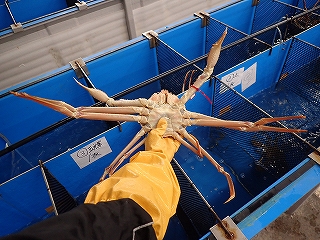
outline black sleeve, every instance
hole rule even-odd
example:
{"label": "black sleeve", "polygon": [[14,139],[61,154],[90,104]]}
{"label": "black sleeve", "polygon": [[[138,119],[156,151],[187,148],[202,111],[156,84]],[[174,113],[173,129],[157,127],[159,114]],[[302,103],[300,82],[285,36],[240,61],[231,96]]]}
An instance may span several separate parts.
{"label": "black sleeve", "polygon": [[0,239],[1,240],[53,240],[95,240],[110,239],[114,240],[121,239],[133,239],[133,233],[136,239],[147,240],[145,239],[155,240],[156,236],[152,224],[152,219],[146,211],[134,201],[130,199],[120,199],[115,201],[101,202],[97,204],[83,204],[75,208],[70,211],[54,217],[45,220],[29,227],[16,234],[9,235]]}

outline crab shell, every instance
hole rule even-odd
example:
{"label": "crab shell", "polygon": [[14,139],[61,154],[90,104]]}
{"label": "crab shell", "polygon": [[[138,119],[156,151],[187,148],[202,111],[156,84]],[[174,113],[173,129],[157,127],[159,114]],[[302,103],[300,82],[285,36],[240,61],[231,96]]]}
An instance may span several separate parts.
{"label": "crab shell", "polygon": [[151,130],[156,128],[158,122],[161,118],[165,118],[167,121],[167,130],[163,136],[165,137],[169,136],[173,136],[173,132],[177,132],[179,129],[184,128],[183,124],[183,114],[186,110],[184,105],[181,105],[179,98],[175,95],[166,90],[161,90],[161,91],[152,95],[149,100],[152,100],[155,104],[148,108],[150,109],[149,116],[146,118],[148,119],[146,124],[141,124],[145,131],[147,132]]}

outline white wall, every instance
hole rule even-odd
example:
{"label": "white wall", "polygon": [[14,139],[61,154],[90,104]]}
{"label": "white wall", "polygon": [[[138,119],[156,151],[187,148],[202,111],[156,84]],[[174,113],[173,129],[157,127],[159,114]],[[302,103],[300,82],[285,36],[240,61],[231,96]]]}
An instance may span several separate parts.
{"label": "white wall", "polygon": [[200,11],[204,11],[223,4],[229,2],[225,0],[150,0],[141,2],[149,2],[141,5],[143,6],[133,10],[135,23],[136,27],[136,31],[138,35],[149,30],[155,30],[183,19],[193,16],[193,13]]}
{"label": "white wall", "polygon": [[[105,2],[87,9],[26,30],[0,39],[0,90],[4,89],[47,72],[66,65],[71,61],[79,57],[83,58],[125,41],[129,40],[123,1],[117,0]],[[210,9],[228,2],[227,0],[131,0],[131,13],[136,34],[138,37],[143,32],[150,30],[155,30],[169,24],[192,16],[194,12]]]}

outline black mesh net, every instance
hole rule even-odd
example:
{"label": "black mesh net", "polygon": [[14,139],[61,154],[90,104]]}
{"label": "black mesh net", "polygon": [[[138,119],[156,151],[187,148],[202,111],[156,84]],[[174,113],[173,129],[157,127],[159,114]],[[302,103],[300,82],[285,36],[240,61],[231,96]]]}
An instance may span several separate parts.
{"label": "black mesh net", "polygon": [[[308,133],[296,135],[291,133],[267,132],[244,132],[223,128],[210,128],[208,151],[220,157],[220,163],[227,168],[249,194],[254,197],[303,161],[314,149],[311,144],[320,145],[320,123],[317,116],[317,108],[320,100],[319,61],[320,52],[318,48],[294,38],[279,81],[276,88],[266,90],[247,100],[237,92],[227,87],[218,79],[214,80],[213,116],[221,119],[254,122],[270,115],[275,116],[306,115],[308,119],[290,120],[282,121],[283,126],[278,122],[266,124],[270,126],[307,129]],[[268,49],[280,40],[293,35],[293,31],[289,31],[287,22],[260,32],[252,36],[248,36],[243,33],[228,27],[228,34],[217,65],[214,72],[216,75]],[[192,223],[197,232],[203,234],[217,221],[208,208],[203,202],[186,177],[181,173],[177,167],[173,166],[178,177],[182,193],[179,204]],[[159,59],[159,68],[162,73],[178,67],[180,63],[187,66],[161,79],[161,86],[176,94],[180,93],[183,85],[184,78],[188,71],[198,68],[190,63],[171,48],[160,42],[157,51]],[[217,41],[221,34],[225,29],[226,25],[211,18],[207,31],[206,48],[208,52],[212,44]],[[203,70],[205,60],[196,65]],[[281,5],[283,10],[288,8]],[[194,75],[195,79],[200,72]]]}
{"label": "black mesh net", "polygon": [[206,52],[209,52],[212,46],[219,38],[226,28],[228,29],[228,32],[224,40],[223,45],[224,46],[225,46],[245,37],[248,35],[244,33],[225,24],[226,23],[221,22],[214,18],[210,17],[210,21],[208,27],[207,25],[206,38]]}
{"label": "black mesh net", "polygon": [[181,170],[181,168],[176,161],[172,161],[171,164],[177,177],[180,186],[181,192],[179,203],[180,206],[184,212],[191,221],[192,226],[198,235],[200,237],[207,233],[210,227],[217,223],[217,220],[214,215],[202,199],[195,189],[192,183],[185,175]]}
{"label": "black mesh net", "polygon": [[294,16],[297,10],[294,8],[281,3],[276,1],[270,1],[262,0],[264,1],[259,1],[259,3],[257,4],[253,22],[252,27],[252,33],[254,33],[265,28],[282,21],[287,18]]}
{"label": "black mesh net", "polygon": [[48,187],[51,193],[52,199],[51,199],[54,206],[57,214],[61,214],[66,212],[72,209],[77,206],[77,202],[76,201],[70,194],[66,189],[49,171],[42,163],[41,167],[43,171],[43,175],[48,185]]}
{"label": "black mesh net", "polygon": [[220,55],[218,63],[215,67],[214,74],[216,75],[242,62],[271,47],[271,45],[264,42],[257,37],[251,37],[246,34],[223,23],[215,19],[210,18],[210,23],[207,27],[206,44],[206,52],[210,51],[211,47],[219,38],[224,30],[227,28],[228,32],[222,46],[223,49]]}
{"label": "black mesh net", "polygon": [[175,68],[188,62],[188,60],[186,59],[172,48],[168,45],[159,39],[157,42],[157,49],[156,47],[157,53],[157,57],[159,73],[160,74]]}
{"label": "black mesh net", "polygon": [[[194,81],[201,72],[205,65],[206,60],[200,60],[194,64],[190,64],[175,71],[171,73],[160,79],[161,89],[165,89],[172,93],[177,95],[177,94],[181,93],[183,88],[188,89],[190,84]],[[163,73],[168,72],[180,66],[189,62],[189,61],[169,46],[160,40],[159,39],[157,47],[157,53],[159,73]]]}
{"label": "black mesh net", "polygon": [[[260,1],[256,7],[255,15],[253,21],[251,34],[271,26],[282,22],[285,20],[290,20],[280,25],[286,30],[283,33],[284,39],[297,34],[315,25],[320,22],[319,9],[318,10],[319,4],[317,0],[300,0],[294,5],[289,5],[282,1]],[[310,10],[309,12],[304,14],[304,10]]]}
{"label": "black mesh net", "polygon": [[[319,9],[315,8],[309,13],[303,13],[303,11],[277,2],[269,1],[262,1],[257,5],[255,16],[253,23],[253,28],[252,35],[246,34],[211,17],[210,18],[210,23],[207,27],[206,44],[206,52],[209,52],[212,44],[216,42],[223,31],[228,27],[228,33],[224,41],[222,51],[214,73],[216,75],[266,50],[277,44],[290,38],[319,23],[320,21]],[[294,18],[288,22],[288,16],[292,17],[298,14],[303,14],[298,18]],[[273,3],[277,7],[269,9]],[[319,7],[316,3],[313,3],[314,6]],[[269,15],[266,18],[265,14]],[[258,22],[260,25],[256,26]]]}
{"label": "black mesh net", "polygon": [[[257,132],[251,133],[225,129],[216,129],[212,128],[213,141],[211,150],[224,159],[224,163],[232,169],[237,177],[243,169],[238,172],[234,159],[243,155],[248,166],[252,166],[273,176],[276,180],[293,168],[308,156],[315,149],[307,143],[317,146],[320,144],[319,135],[319,130],[320,122],[317,116],[317,109],[319,105],[320,96],[319,91],[319,80],[320,72],[319,68],[320,60],[320,49],[306,42],[297,39],[293,39],[279,82],[275,88],[265,90],[261,93],[254,96],[249,101],[233,90],[231,90],[218,80],[216,80],[213,107],[213,116],[221,119],[230,120],[238,120],[255,122],[261,118],[268,117],[268,114],[275,116],[303,115],[307,116],[307,120],[303,119],[299,120],[289,120],[281,122],[286,126],[290,128],[296,128],[307,129],[308,133],[300,134],[302,138],[290,133],[264,132]],[[254,188],[251,183],[243,179],[242,182],[246,188],[254,192]],[[226,139],[231,140],[235,144],[221,144]],[[272,123],[271,126],[282,127],[277,123]],[[237,156],[233,156],[233,152],[237,152]],[[304,137],[308,143],[302,140]],[[264,111],[260,111],[261,106]],[[252,158],[251,162],[248,158]]]}
{"label": "black mesh net", "polygon": [[[282,71],[280,79],[276,87],[277,92],[285,92],[288,100],[291,108],[307,116],[308,121],[304,123],[303,128],[308,129],[308,133],[303,137],[312,144],[316,146],[320,146],[319,132],[320,122],[317,114],[320,104],[320,48],[319,48],[301,40],[294,38],[291,47],[287,56],[286,62]],[[299,103],[294,102],[293,98],[299,99]],[[302,124],[297,122],[294,124]]]}
{"label": "black mesh net", "polygon": [[297,8],[298,7],[302,9],[312,9],[319,5],[319,1],[317,0],[299,0],[297,4]]}
{"label": "black mesh net", "polygon": [[[237,166],[234,160],[235,156],[230,156],[237,152],[236,158],[239,158],[238,152],[245,152],[245,158],[251,158],[251,161],[247,159],[245,162],[262,171],[266,171],[277,179],[285,174],[303,160],[312,150],[309,145],[304,142],[291,133],[265,132],[244,132],[222,128],[218,129],[212,128],[212,135],[217,136],[224,136],[219,139],[227,139],[234,142],[234,150],[226,149],[222,147],[217,147],[218,143],[213,143],[212,151],[217,151],[216,153],[223,158],[225,163],[231,167],[237,176],[241,174],[237,171]],[[220,91],[225,88],[217,79],[214,97],[213,110],[213,116],[226,120],[249,121],[254,122],[262,118],[268,117],[268,115],[262,111],[257,106],[243,98],[240,94],[232,90]],[[303,121],[291,120],[283,121],[284,125],[291,128],[300,127]],[[276,122],[266,125],[278,127],[283,127]],[[288,115],[297,115],[295,112]],[[271,96],[267,94],[265,97]],[[242,167],[239,171],[243,171]],[[228,148],[231,146],[228,143]]]}
{"label": "black mesh net", "polygon": [[222,50],[220,55],[219,60],[214,70],[214,74],[217,75],[238,64],[258,54],[263,51],[268,49],[270,46],[264,43],[263,43],[255,38],[250,38],[240,42],[239,44],[235,44],[227,48]]}
{"label": "black mesh net", "polygon": [[[65,119],[60,122],[66,121],[59,126],[55,125],[46,132],[44,131],[39,132],[39,135],[34,137],[32,140],[26,142],[8,153],[4,154],[0,156],[0,164],[3,169],[10,169],[0,176],[0,184],[38,165],[39,158],[45,161],[58,155],[93,137],[109,128],[109,124],[104,121],[96,121],[80,119],[75,119],[69,122]],[[72,136],[72,138],[67,138],[64,136]]]}

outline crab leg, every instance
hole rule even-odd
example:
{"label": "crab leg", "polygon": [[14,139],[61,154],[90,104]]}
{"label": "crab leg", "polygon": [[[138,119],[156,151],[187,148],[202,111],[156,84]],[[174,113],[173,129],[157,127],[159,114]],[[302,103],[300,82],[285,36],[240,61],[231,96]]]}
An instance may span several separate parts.
{"label": "crab leg", "polygon": [[227,33],[227,28],[223,33],[219,40],[215,43],[213,45],[208,55],[207,60],[207,64],[203,72],[197,79],[193,85],[189,88],[181,98],[180,101],[183,105],[188,101],[203,84],[205,82],[209,79],[218,60],[220,53],[222,44],[225,37]]}
{"label": "crab leg", "polygon": [[75,117],[76,112],[77,114],[77,109],[70,105],[62,101],[54,100],[47,99],[39,97],[29,95],[29,94],[22,92],[22,93],[10,91],[10,93],[18,97],[34,101],[40,104],[50,108],[59,112],[70,117]]}
{"label": "crab leg", "polygon": [[291,132],[296,133],[307,132],[307,130],[297,129],[291,129],[278,127],[266,126],[264,124],[285,120],[302,119],[306,117],[302,115],[294,116],[290,116],[270,118],[263,118],[255,122],[243,121],[231,121],[223,120],[207,116],[201,118],[201,114],[197,115],[196,112],[194,116],[190,115],[190,116],[195,117],[195,116],[200,118],[196,119],[185,119],[186,124],[193,125],[203,126],[220,127],[230,128],[231,129],[250,132],[253,131],[264,131],[287,132]]}
{"label": "crab leg", "polygon": [[149,99],[141,98],[133,100],[126,100],[122,99],[118,100],[115,100],[107,95],[106,93],[98,89],[92,88],[87,87],[82,84],[75,79],[74,79],[81,87],[85,89],[89,92],[91,96],[98,100],[102,102],[104,102],[109,106],[136,106],[138,107],[151,106],[153,105],[153,101],[147,100]]}
{"label": "crab leg", "polygon": [[[227,172],[218,164],[219,167],[217,169],[219,170],[217,171],[221,173],[226,177],[228,184],[230,193],[230,197],[223,203],[228,203],[230,201],[235,198],[235,191],[233,182],[231,177],[228,172]],[[202,153],[211,163],[216,162],[211,156],[208,152],[201,147],[200,148]]]}
{"label": "crab leg", "polygon": [[[110,165],[106,168],[109,168],[109,171],[108,169],[107,174],[112,175],[115,171],[121,164],[125,159],[129,157],[132,153],[144,144],[146,139],[145,138],[142,140],[137,144],[133,147],[127,152],[116,162],[112,165]],[[105,177],[106,176],[102,176],[99,181],[103,181]]]}
{"label": "crab leg", "polygon": [[208,152],[199,145],[198,144],[196,140],[184,129],[181,129],[180,133],[191,143],[194,145],[198,145],[199,148],[202,154],[217,168],[218,172],[222,173],[227,179],[228,184],[230,193],[230,197],[224,202],[226,203],[232,200],[235,196],[235,191],[232,179],[228,172],[225,171],[211,156]]}
{"label": "crab leg", "polygon": [[285,132],[291,132],[296,133],[307,132],[307,130],[299,129],[293,129],[276,127],[268,126],[264,126],[264,124],[280,121],[286,120],[301,119],[305,119],[306,117],[302,115],[297,115],[299,116],[287,116],[283,117],[267,118],[263,118],[253,123],[253,125],[249,127],[251,128],[242,129],[242,128],[239,130],[246,131],[266,131]]}
{"label": "crab leg", "polygon": [[115,114],[113,113],[124,114],[133,114],[137,113],[141,115],[147,115],[149,114],[149,110],[147,108],[141,107],[81,107],[77,109],[82,113],[86,112],[99,113],[110,113]]}
{"label": "crab leg", "polygon": [[94,120],[113,121],[122,121],[137,122],[141,124],[143,124],[147,123],[147,118],[144,116],[140,116],[124,114],[108,114],[102,113],[86,112],[78,111],[75,115],[74,117],[77,118]]}
{"label": "crab leg", "polygon": [[174,132],[172,135],[174,139],[176,139],[178,141],[193,152],[197,155],[199,155],[200,157],[204,157],[203,156],[200,150],[199,151],[199,147],[197,150],[194,146],[191,145],[182,138],[178,133]]}
{"label": "crab leg", "polygon": [[40,104],[50,108],[70,117],[96,120],[115,121],[135,121],[141,123],[146,123],[147,119],[143,116],[137,116],[125,114],[108,114],[101,112],[96,113],[94,112],[88,112],[82,111],[83,107],[78,108],[74,108],[74,107],[62,101],[54,100],[47,99],[29,95],[29,94],[25,93],[9,92],[11,93],[18,97],[19,97],[34,101]]}
{"label": "crab leg", "polygon": [[103,181],[108,174],[111,175],[113,174],[116,169],[124,160],[127,157],[135,150],[143,144],[145,140],[140,141],[133,149],[131,149],[138,140],[146,133],[144,129],[141,129],[133,138],[128,144],[117,156],[113,161],[105,170],[99,181]]}

